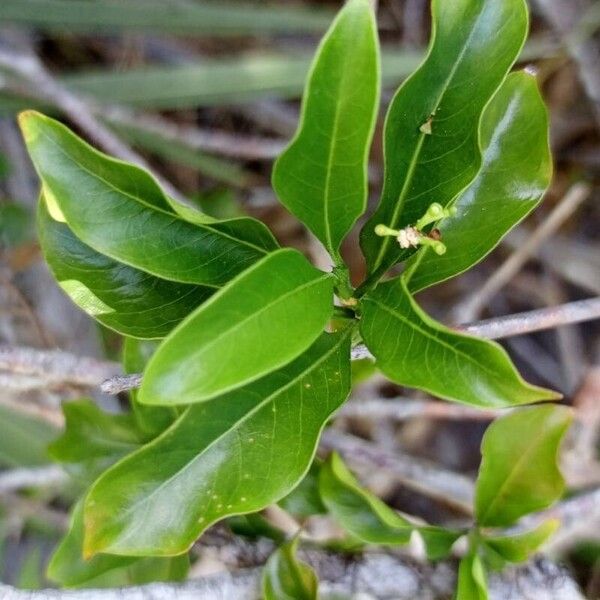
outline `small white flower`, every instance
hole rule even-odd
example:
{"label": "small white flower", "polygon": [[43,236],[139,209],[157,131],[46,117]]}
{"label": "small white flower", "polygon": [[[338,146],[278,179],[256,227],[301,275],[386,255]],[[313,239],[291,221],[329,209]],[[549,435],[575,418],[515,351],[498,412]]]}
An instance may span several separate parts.
{"label": "small white flower", "polygon": [[405,249],[418,246],[421,238],[421,236],[417,229],[411,226],[409,226],[399,231],[397,236],[397,240],[401,248]]}

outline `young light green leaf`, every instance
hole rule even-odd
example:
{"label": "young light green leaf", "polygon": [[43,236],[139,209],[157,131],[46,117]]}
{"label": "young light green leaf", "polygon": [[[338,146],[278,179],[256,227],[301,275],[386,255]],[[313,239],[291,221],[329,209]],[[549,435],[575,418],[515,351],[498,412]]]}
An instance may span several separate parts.
{"label": "young light green leaf", "polygon": [[85,552],[88,556],[98,552],[135,555],[171,555],[185,551],[209,525],[225,517],[257,511],[287,495],[307,471],[312,460],[321,430],[329,417],[348,396],[350,384],[350,329],[337,334],[323,334],[308,350],[292,363],[247,386],[215,399],[192,407],[169,429],[157,439],[108,470],[96,483],[88,496],[85,512],[86,531]]}
{"label": "young light green leaf", "polygon": [[363,299],[363,312],[360,324],[361,332],[365,343],[376,358],[379,369],[395,383],[424,390],[441,398],[482,407],[505,407],[559,397],[556,393],[527,383],[521,378],[503,348],[494,342],[473,337],[453,331],[430,318],[416,303],[408,291],[402,277],[380,285]]}
{"label": "young light green leaf", "polygon": [[413,224],[421,217],[433,201],[445,206],[474,179],[481,165],[478,126],[483,109],[499,86],[519,54],[525,39],[528,25],[527,10],[524,0],[434,0],[432,4],[433,24],[432,37],[427,58],[421,67],[399,89],[389,109],[385,126],[385,179],[380,205],[362,230],[361,245],[367,259],[369,271],[382,273],[407,254],[391,237],[378,237],[375,233],[375,225],[382,224],[397,229]]}
{"label": "young light green leaf", "polygon": [[434,526],[420,526],[416,528],[424,543],[427,557],[430,561],[434,561],[446,558],[451,554],[452,548],[455,542],[465,534],[464,531]]}
{"label": "young light green leaf", "polygon": [[80,500],[74,507],[72,512],[69,529],[56,549],[48,566],[47,574],[50,579],[64,587],[82,587],[97,582],[99,577],[109,572],[119,571],[121,577],[118,581],[123,585],[139,585],[153,581],[178,581],[184,579],[189,567],[189,560],[187,556],[182,556],[163,558],[143,558],[107,555],[97,555],[88,560],[84,560],[82,555],[84,535],[83,506],[84,501]]}
{"label": "young light green leaf", "polygon": [[474,181],[455,201],[456,214],[442,220],[438,226],[447,249],[445,255],[439,256],[425,247],[412,257],[408,265],[409,288],[414,292],[464,272],[483,258],[494,248],[508,231],[524,218],[537,206],[550,182],[552,174],[552,165],[549,147],[547,112],[534,76],[524,71],[510,74],[483,113],[480,132],[483,152],[482,168]]}
{"label": "young light green leaf", "polygon": [[233,280],[187,318],[164,341],[148,363],[139,395],[139,401],[148,404],[186,404],[204,401],[253,381],[291,361],[307,348],[322,332],[332,313],[332,280],[330,276],[316,269],[296,250],[282,249],[270,254]]}
{"label": "young light green leaf", "polygon": [[380,72],[377,28],[371,0],[348,0],[338,15],[317,51],[304,94],[301,120],[295,137],[287,149],[275,163],[273,174],[273,186],[282,203],[312,231],[335,259],[339,260],[339,248],[343,239],[366,208],[368,155],[379,103]]}
{"label": "young light green leaf", "polygon": [[524,515],[547,507],[560,497],[564,488],[564,482],[557,464],[557,456],[561,441],[569,426],[572,418],[571,412],[566,406],[548,405],[521,409],[493,422],[486,431],[482,443],[482,461],[477,482],[475,500],[475,511],[477,523],[482,526],[508,526]]}
{"label": "young light green leaf", "polygon": [[176,215],[169,200],[149,174],[137,167],[109,157],[95,150],[60,123],[33,111],[20,114],[20,123],[29,153],[43,184],[44,193],[51,216],[66,222],[78,238],[101,254],[128,265],[169,280],[218,287],[274,249],[274,245],[258,246],[252,241],[237,239],[227,232],[227,224],[191,224]]}
{"label": "young light green leaf", "polygon": [[[156,437],[170,426],[179,415],[178,409],[174,407],[153,406],[141,404],[138,400],[138,390],[134,388],[129,391],[131,407],[138,428],[151,438]],[[124,340],[122,352],[122,362],[125,373],[131,374],[143,372],[150,358],[159,346],[159,342],[152,340],[141,340],[129,337]]]}
{"label": "young light green leaf", "polygon": [[372,493],[361,486],[343,462],[339,455],[335,451],[321,467],[319,478],[319,490],[322,500],[328,511],[343,528],[357,538],[367,543],[388,545],[405,544],[409,541],[414,528],[412,524],[403,518]]}
{"label": "young light green leaf", "polygon": [[82,555],[84,534],[83,507],[84,503],[81,499],[73,509],[69,529],[67,533],[58,546],[53,555],[47,569],[49,579],[65,587],[72,587],[79,586],[111,570],[130,565],[137,558],[131,557],[104,555],[99,554],[88,560],[84,560]]}
{"label": "young light green leaf", "polygon": [[142,338],[163,338],[183,319],[214,292],[214,288],[174,282],[160,279],[140,270],[127,266],[97,252],[79,240],[67,225],[52,219],[42,196],[38,208],[38,225],[39,239],[43,254],[54,276],[61,287],[80,308],[106,326],[124,335]]}
{"label": "young light green leaf", "polygon": [[317,600],[318,582],[315,572],[305,563],[297,559],[296,553],[298,542],[298,537],[280,546],[271,556],[263,569],[262,585],[264,600]]}
{"label": "young light green leaf", "polygon": [[483,543],[490,548],[503,559],[510,562],[521,562],[525,561],[556,532],[560,525],[559,519],[549,519],[534,529],[520,534],[497,536],[484,536]]}
{"label": "young light green leaf", "polygon": [[48,451],[54,460],[65,463],[100,463],[105,467],[140,447],[144,441],[144,437],[138,429],[131,414],[111,414],[103,411],[92,401],[88,399],[81,399],[63,404],[63,410],[65,417],[65,430],[62,435],[49,446]]}
{"label": "young light green leaf", "polygon": [[456,600],[488,600],[488,596],[487,577],[483,563],[477,553],[472,551],[461,559],[459,567],[457,591]]}
{"label": "young light green leaf", "polygon": [[332,453],[329,458],[322,466],[319,473],[319,492],[322,500],[328,511],[344,529],[357,539],[367,543],[383,545],[407,544],[413,531],[417,531],[422,538],[425,545],[427,555],[430,560],[437,560],[448,555],[454,542],[465,532],[433,526],[418,526],[405,519],[370,492],[359,484],[337,453]]}

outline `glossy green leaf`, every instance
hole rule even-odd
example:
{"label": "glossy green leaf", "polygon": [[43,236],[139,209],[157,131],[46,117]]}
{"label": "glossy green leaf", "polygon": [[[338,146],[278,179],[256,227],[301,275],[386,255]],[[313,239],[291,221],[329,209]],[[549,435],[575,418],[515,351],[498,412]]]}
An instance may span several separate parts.
{"label": "glossy green leaf", "polygon": [[504,407],[560,397],[556,393],[527,383],[521,378],[503,348],[494,342],[455,332],[432,319],[418,306],[408,291],[402,277],[379,285],[375,290],[364,297],[360,329],[365,343],[376,358],[379,369],[390,379],[399,384],[424,390],[441,398],[483,407]]}
{"label": "glossy green leaf", "polygon": [[337,260],[340,243],[366,208],[367,190],[367,161],[379,103],[379,53],[377,29],[371,0],[348,0],[320,45],[311,70],[303,98],[302,114],[296,136],[274,165],[273,186],[282,203],[310,229]]}
{"label": "glossy green leaf", "polygon": [[488,548],[490,548],[503,559],[510,562],[521,562],[525,561],[556,532],[560,525],[560,521],[556,519],[551,519],[546,521],[534,529],[526,532],[512,535],[494,536],[485,536],[483,541]]}
{"label": "glossy green leaf", "polygon": [[442,220],[438,226],[447,249],[444,255],[438,256],[428,248],[423,248],[409,261],[410,289],[416,291],[452,277],[466,270],[484,258],[499,242],[507,232],[530,213],[539,203],[551,180],[552,168],[548,137],[548,123],[547,112],[534,76],[526,72],[510,74],[484,112],[481,125],[481,139],[483,154],[482,168],[473,183],[453,202],[458,212],[453,216]]}
{"label": "glossy green leaf", "polygon": [[263,569],[262,585],[264,600],[317,600],[318,582],[315,572],[305,563],[299,560],[296,556],[298,537],[280,546],[271,556]]}
{"label": "glossy green leaf", "polygon": [[83,499],[73,508],[69,529],[55,551],[48,566],[47,573],[50,579],[64,587],[81,587],[91,584],[96,587],[101,576],[111,571],[117,580],[109,582],[115,585],[139,585],[155,581],[179,581],[185,579],[189,565],[188,556],[179,556],[171,558],[140,558],[99,554],[85,561],[82,555],[84,535],[83,508]]}
{"label": "glossy green leaf", "polygon": [[321,430],[329,417],[348,396],[350,384],[350,330],[336,334],[323,334],[312,347],[292,363],[247,386],[215,399],[192,407],[169,429],[157,439],[108,470],[95,484],[88,497],[85,511],[87,556],[99,552],[139,555],[171,555],[185,551],[208,526],[225,517],[257,511],[287,495],[307,471],[312,460]]}
{"label": "glossy green leaf", "polygon": [[[179,415],[178,409],[174,407],[153,406],[141,404],[138,399],[138,389],[129,390],[132,411],[138,428],[152,438],[157,436],[170,426]],[[131,374],[143,372],[150,358],[159,346],[159,342],[151,340],[141,340],[133,338],[125,338],[122,353],[122,362],[125,373]]]}
{"label": "glossy green leaf", "polygon": [[482,526],[508,526],[525,514],[546,508],[561,496],[564,488],[564,482],[557,464],[557,456],[561,441],[571,422],[572,413],[566,406],[548,405],[521,409],[493,422],[487,430],[482,442],[482,461],[477,482],[475,500],[475,513],[478,524]]}
{"label": "glossy green leaf", "polygon": [[43,198],[38,207],[38,230],[40,243],[44,257],[59,285],[80,308],[106,326],[124,335],[142,338],[163,338],[183,319],[214,292],[214,288],[168,281],[118,262],[97,252],[79,240],[66,224],[54,220],[50,215]]}
{"label": "glossy green leaf", "polygon": [[521,50],[528,28],[527,8],[524,0],[432,0],[433,26],[431,44],[425,62],[399,89],[389,108],[385,126],[385,180],[380,205],[362,230],[361,245],[367,259],[369,271],[383,272],[406,255],[392,237],[376,237],[374,229],[380,223],[398,229],[416,222],[433,201],[446,205],[473,180],[481,165],[481,154],[479,144],[479,121],[484,108],[505,77]]}
{"label": "glossy green leaf", "polygon": [[330,276],[316,269],[296,250],[282,249],[269,255],[232,281],[193,313],[169,335],[149,361],[139,394],[140,402],[148,404],[185,404],[204,401],[255,380],[292,360],[302,352],[321,334],[332,312],[332,280]]}
{"label": "glossy green leaf", "polygon": [[232,237],[226,223],[192,224],[178,217],[173,211],[171,203],[148,173],[137,167],[109,157],[95,150],[60,123],[33,111],[20,114],[20,123],[28,150],[43,184],[44,193],[51,217],[66,221],[78,238],[98,252],[128,265],[169,280],[219,287],[276,247],[271,241],[267,247]]}
{"label": "glossy green leaf", "polygon": [[403,518],[373,494],[358,484],[356,480],[337,453],[333,452],[321,468],[319,478],[319,489],[322,500],[328,511],[343,528],[354,536],[367,543],[392,545],[399,544],[407,544],[414,528],[412,524]]}
{"label": "glossy green leaf", "polygon": [[85,399],[63,403],[63,410],[65,417],[65,430],[62,435],[49,446],[48,451],[54,460],[64,463],[99,463],[105,467],[138,448],[144,442],[144,438],[138,429],[131,414],[113,414],[102,411],[92,400]]}
{"label": "glossy green leaf", "polygon": [[40,466],[48,463],[47,446],[58,435],[58,429],[47,422],[21,413],[0,405],[0,465],[6,467],[17,467]]}
{"label": "glossy green leaf", "polygon": [[104,555],[100,554],[88,560],[84,560],[82,555],[84,535],[83,510],[83,501],[79,501],[74,507],[71,519],[69,530],[56,549],[48,566],[47,573],[49,579],[66,587],[73,587],[81,585],[87,581],[97,577],[108,571],[131,564],[137,558],[120,556]]}
{"label": "glossy green leaf", "polygon": [[456,596],[456,600],[488,600],[487,577],[483,563],[480,557],[475,552],[471,552],[461,559],[459,567],[457,591]]}

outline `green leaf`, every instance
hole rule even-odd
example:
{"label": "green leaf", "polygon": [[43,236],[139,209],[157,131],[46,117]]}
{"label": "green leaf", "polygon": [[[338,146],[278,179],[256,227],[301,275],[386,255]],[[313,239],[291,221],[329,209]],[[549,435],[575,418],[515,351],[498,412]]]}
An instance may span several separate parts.
{"label": "green leaf", "polygon": [[451,553],[453,545],[458,539],[464,535],[464,531],[449,529],[443,527],[431,526],[420,526],[417,529],[425,545],[427,557],[430,561],[436,561],[448,557]]}
{"label": "green leaf", "polygon": [[380,70],[377,29],[371,0],[349,0],[338,15],[317,51],[304,94],[301,119],[295,138],[274,165],[273,186],[282,203],[310,229],[338,262],[338,250],[343,239],[366,208],[368,155],[374,129],[379,101]]}
{"label": "green leaf", "polygon": [[572,420],[572,413],[566,406],[548,405],[521,409],[497,420],[488,427],[482,442],[482,461],[477,482],[475,500],[475,511],[477,523],[481,526],[508,526],[525,514],[546,508],[561,496],[564,488],[564,482],[557,464],[557,456],[561,441]]}
{"label": "green leaf", "polygon": [[60,286],[80,308],[106,326],[124,335],[145,338],[163,338],[183,319],[214,292],[214,288],[180,283],[164,280],[118,262],[97,252],[79,240],[67,225],[52,219],[42,197],[38,209],[38,228],[40,244],[46,261]]}
{"label": "green leaf", "polygon": [[65,417],[65,430],[62,435],[49,446],[48,451],[54,460],[64,463],[82,463],[91,468],[97,469],[99,465],[105,468],[136,449],[144,442],[144,438],[137,428],[134,418],[131,414],[113,414],[102,411],[92,400],[85,399],[63,403],[63,410]]}
{"label": "green leaf", "polygon": [[223,35],[282,34],[319,32],[325,30],[331,13],[326,9],[279,5],[275,11],[271,6],[262,6],[250,3],[184,3],[175,5],[156,0],[129,0],[125,3],[115,0],[97,0],[93,2],[81,0],[4,0],[0,6],[0,21],[11,24],[38,28],[44,31],[69,33],[91,33],[95,36],[102,32],[113,35],[118,31],[134,31],[164,33],[172,35]]}
{"label": "green leaf", "polygon": [[48,578],[64,587],[73,587],[81,585],[87,581],[97,577],[108,571],[131,564],[137,558],[120,556],[104,555],[100,554],[84,561],[82,554],[84,535],[83,508],[83,499],[75,505],[72,514],[69,530],[55,551],[48,566],[47,572]]}
{"label": "green leaf", "polygon": [[414,528],[412,524],[403,518],[372,493],[360,485],[335,451],[321,467],[319,479],[319,489],[322,500],[328,511],[341,526],[354,536],[367,543],[392,545],[405,544],[409,541]]}
{"label": "green leaf", "polygon": [[296,250],[283,249],[270,254],[233,280],[187,318],[169,335],[149,361],[139,394],[140,402],[148,404],[186,404],[204,401],[253,381],[291,361],[307,348],[322,332],[332,313],[332,278],[316,269]]}
{"label": "green leaf", "polygon": [[277,551],[272,554],[265,566],[263,572],[262,584],[264,600],[317,600],[318,582],[315,572],[305,563],[297,559],[296,553],[298,538],[294,539],[280,546]]}
{"label": "green leaf", "polygon": [[524,218],[538,205],[550,182],[552,174],[552,165],[549,147],[547,113],[534,76],[524,71],[509,75],[484,112],[480,132],[483,154],[482,168],[473,183],[455,200],[456,214],[441,221],[438,226],[447,249],[444,255],[438,256],[427,248],[422,249],[409,261],[410,291],[417,291],[466,271],[489,253],[509,230]]}
{"label": "green leaf", "polygon": [[488,600],[487,578],[484,566],[479,556],[475,552],[471,552],[460,560],[456,600]]}
{"label": "green leaf", "polygon": [[298,519],[305,519],[313,515],[324,514],[327,510],[322,501],[319,492],[319,481],[320,465],[315,460],[309,470],[301,481],[288,496],[284,497],[279,503],[282,508],[293,516]]}
{"label": "green leaf", "polygon": [[39,590],[43,588],[42,567],[41,563],[42,561],[42,548],[39,544],[28,550],[26,550],[27,554],[23,557],[17,577],[13,574],[15,581],[15,585],[18,589]]}
{"label": "green leaf", "polygon": [[388,378],[399,384],[424,390],[441,398],[482,407],[504,407],[560,397],[554,392],[528,384],[521,378],[503,348],[496,343],[455,332],[432,319],[418,306],[408,291],[402,277],[379,285],[375,290],[365,296],[362,303],[363,311],[360,328],[365,343],[376,358],[378,367]]}
{"label": "green leaf", "polygon": [[385,123],[385,179],[380,205],[362,230],[361,245],[366,257],[369,271],[381,273],[407,255],[391,237],[378,237],[374,230],[378,223],[398,229],[414,223],[425,213],[430,203],[437,202],[445,206],[473,180],[481,165],[478,126],[484,107],[500,85],[519,54],[526,36],[528,23],[525,0],[434,0],[432,4],[433,26],[430,48],[425,62],[399,89],[390,106]]}
{"label": "green leaf", "polygon": [[320,469],[319,482],[319,492],[323,503],[329,512],[335,519],[352,537],[366,543],[382,545],[400,545],[408,543],[413,531],[417,531],[422,538],[425,545],[427,555],[430,560],[437,560],[445,557],[449,554],[453,544],[465,532],[433,526],[419,526],[405,519],[369,491],[360,485],[337,453],[333,453]]}
{"label": "green leaf", "polygon": [[225,224],[192,224],[176,216],[169,200],[149,174],[137,167],[109,157],[93,149],[60,123],[33,111],[20,114],[20,123],[28,150],[42,182],[49,211],[54,218],[65,221],[79,239],[101,254],[159,277],[175,281],[219,287],[274,248],[272,243],[267,247],[232,237]]}
{"label": "green leaf", "polygon": [[57,437],[58,429],[47,422],[21,413],[0,405],[0,465],[7,467],[14,467],[41,466],[49,463],[47,452],[47,445]]}
{"label": "green leaf", "polygon": [[247,386],[215,399],[189,408],[175,424],[157,439],[108,470],[95,484],[88,497],[85,510],[86,532],[86,555],[102,552],[137,555],[171,555],[185,551],[205,529],[218,520],[234,515],[255,512],[280,499],[290,492],[307,471],[312,461],[320,433],[327,420],[346,398],[350,387],[350,329],[337,334],[323,334],[310,349],[289,365]]}
{"label": "green leaf", "polygon": [[[138,400],[138,389],[129,390],[133,415],[138,427],[152,439],[168,428],[179,415],[177,408],[173,407],[152,406],[141,404]],[[147,363],[160,344],[156,341],[125,338],[123,345],[122,360],[124,371],[129,374],[144,372]]]}
{"label": "green leaf", "polygon": [[[116,103],[158,109],[178,109],[248,103],[267,98],[298,98],[303,90],[314,52],[298,52],[286,54],[280,51],[276,53],[251,53],[224,58],[204,58],[196,63],[177,65],[145,65],[141,68],[118,71],[113,69],[78,72],[63,77],[59,80],[72,90],[106,103]],[[422,54],[404,49],[382,53],[382,79],[384,84],[396,85],[418,66]],[[10,97],[0,95],[0,111],[5,107],[10,110],[31,106],[31,98],[25,104]]]}
{"label": "green leaf", "polygon": [[549,519],[534,529],[523,533],[511,535],[497,536],[484,536],[483,540],[485,545],[506,560],[510,562],[524,562],[557,531],[561,522],[557,519]]}
{"label": "green leaf", "polygon": [[73,508],[69,530],[56,549],[48,565],[47,574],[50,579],[64,587],[81,587],[90,584],[96,585],[102,575],[111,571],[116,577],[120,576],[116,585],[139,585],[155,581],[180,581],[185,579],[189,566],[188,556],[181,556],[165,558],[141,558],[99,554],[89,559],[84,560],[82,554],[84,536],[83,503],[81,499]]}

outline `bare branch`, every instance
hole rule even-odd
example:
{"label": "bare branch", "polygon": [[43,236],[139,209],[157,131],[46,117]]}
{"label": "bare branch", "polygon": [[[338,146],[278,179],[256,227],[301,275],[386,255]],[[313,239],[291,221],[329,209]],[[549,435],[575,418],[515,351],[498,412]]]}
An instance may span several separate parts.
{"label": "bare branch", "polygon": [[0,494],[27,488],[35,488],[60,487],[67,483],[69,479],[67,473],[59,466],[52,465],[44,467],[20,468],[7,471],[0,472]]}
{"label": "bare branch", "polygon": [[585,300],[572,302],[552,307],[534,310],[502,317],[497,317],[458,327],[458,329],[470,334],[490,339],[498,339],[520,335],[586,321],[594,320],[600,318],[600,298],[593,298]]}
{"label": "bare branch", "polygon": [[439,401],[429,400],[420,400],[401,397],[388,399],[372,398],[355,398],[346,403],[335,416],[339,417],[358,418],[362,419],[402,421],[418,417],[452,420],[474,420],[489,421],[504,413],[500,410],[482,409]]}
{"label": "bare branch", "polygon": [[285,147],[286,141],[279,139],[271,139],[264,137],[254,137],[235,135],[220,131],[207,130],[187,125],[181,126],[155,115],[139,113],[125,107],[112,105],[113,106],[98,106],[94,108],[97,115],[113,124],[142,130],[173,142],[184,145],[193,150],[197,150],[234,158],[240,158],[250,160],[271,160],[278,156]]}
{"label": "bare branch", "polygon": [[0,371],[36,376],[43,378],[50,384],[72,385],[87,387],[95,387],[105,380],[121,373],[121,366],[117,363],[78,356],[58,350],[41,350],[25,347],[0,345]]}
{"label": "bare branch", "polygon": [[[100,386],[104,393],[115,394],[138,387],[141,382],[141,374],[122,375],[121,366],[117,363],[76,356],[62,351],[45,351],[29,348],[0,345],[0,371],[23,374],[44,378],[49,384],[94,387]],[[600,298],[594,298],[508,316],[490,319],[456,328],[470,334],[495,339],[523,334],[564,325],[596,319],[600,316]],[[352,360],[373,357],[364,345],[359,345],[352,349]]]}
{"label": "bare branch", "polygon": [[[25,53],[2,45],[0,49],[0,67],[20,77],[35,91],[37,96],[53,103],[71,119],[92,140],[108,153],[153,172],[145,160],[120,139],[94,116],[91,101],[87,101],[73,93],[57,81],[33,52]],[[165,179],[154,173],[155,177],[168,195],[180,201],[185,201],[184,197]]]}
{"label": "bare branch", "polygon": [[[447,563],[425,565],[402,557],[380,552],[368,552],[351,561],[344,557],[313,550],[301,552],[301,557],[316,569],[320,578],[320,598],[330,600],[341,595],[376,600],[442,600],[452,596],[455,584],[455,567]],[[178,585],[161,583],[126,588],[99,590],[56,590],[22,591],[0,584],[0,596],[5,600],[234,600],[256,600],[260,598],[260,568],[227,573],[221,573]],[[507,569],[501,574],[492,574],[490,578],[490,600],[505,600],[511,598],[546,600],[584,600],[567,571],[545,560],[539,560],[525,567]]]}

